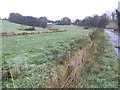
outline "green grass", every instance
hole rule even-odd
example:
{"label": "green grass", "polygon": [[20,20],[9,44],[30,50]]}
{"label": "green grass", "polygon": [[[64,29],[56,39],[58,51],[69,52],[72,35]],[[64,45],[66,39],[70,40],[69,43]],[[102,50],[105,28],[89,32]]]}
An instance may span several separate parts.
{"label": "green grass", "polygon": [[[14,87],[21,88],[42,87],[47,87],[45,86],[49,84],[49,72],[54,73],[56,68],[55,66],[56,62],[60,64],[64,64],[64,63],[73,52],[82,47],[81,43],[84,38],[89,35],[92,31],[93,30],[84,30],[83,28],[75,26],[53,26],[53,27],[68,31],[64,32],[55,33],[43,34],[38,34],[22,36],[8,37],[2,38],[2,66],[3,70],[7,70],[14,67],[18,67],[22,68],[23,71],[20,77],[17,77],[17,73],[16,75],[14,75],[16,79],[12,81],[11,79],[6,80],[4,84],[7,87]],[[12,23],[8,24],[8,22],[3,22],[9,25],[10,27],[12,24],[14,25],[10,28],[10,32],[11,31],[19,26]],[[57,50],[58,54],[57,59],[55,59],[55,55],[54,55]],[[5,26],[3,27],[9,30],[7,26],[6,28]]]}
{"label": "green grass", "polygon": [[102,51],[102,53],[98,58],[97,56],[96,63],[93,65],[97,65],[99,67],[94,67],[89,71],[91,72],[87,72],[86,75],[86,83],[87,81],[86,87],[89,88],[118,88],[118,77],[119,79],[118,74],[118,58],[113,48],[112,47],[112,46],[108,39],[109,39],[107,35],[105,34],[107,33],[103,33],[104,38],[101,40],[105,43],[101,43],[99,44],[101,47],[101,49],[104,48]]}
{"label": "green grass", "polygon": [[113,22],[110,22],[106,27],[106,28],[115,29],[117,28],[117,23]]}
{"label": "green grass", "polygon": [[[55,71],[56,69],[55,64],[64,65],[64,62],[68,59],[70,55],[74,54],[75,51],[81,48],[82,48],[82,42],[86,36],[88,36],[91,32],[92,34],[92,30],[84,30],[83,28],[75,26],[59,26],[55,25],[52,27],[62,30],[66,30],[66,32],[62,32],[43,34],[37,34],[22,36],[6,37],[1,39],[2,41],[2,47],[0,51],[2,51],[2,56],[0,56],[0,57],[2,61],[2,66],[3,70],[7,70],[11,68],[15,68],[17,67],[22,69],[22,73],[21,74],[16,72],[12,73],[13,75],[13,81],[11,78],[4,81],[4,87],[11,88],[15,87],[18,88],[43,88],[48,86],[50,82],[50,73],[54,76]],[[86,79],[85,79],[87,82],[85,87],[88,88],[114,88],[118,86],[118,71],[117,73],[118,64],[117,57],[114,50],[113,49],[110,42],[109,43],[108,37],[107,35],[103,33],[104,38],[103,36],[101,39],[103,42],[99,44],[102,48],[99,49],[102,50],[103,54],[102,54],[98,57],[96,61],[99,68],[95,68],[93,67],[90,72],[85,74]],[[8,31],[9,32],[20,32],[16,30],[20,25],[5,21],[4,22],[4,30]],[[102,34],[100,32],[98,36],[97,34],[96,37],[98,37]]]}
{"label": "green grass", "polygon": [[[17,29],[22,29],[31,27],[32,26],[22,25],[14,23],[4,20],[0,20],[0,25],[2,25],[2,27],[0,27],[0,33],[3,32],[25,32],[27,31],[19,30]],[[46,30],[48,29],[44,29],[40,27],[39,27],[34,28],[38,31],[42,30]],[[28,30],[28,32],[29,32],[29,31]]]}
{"label": "green grass", "polygon": [[119,35],[120,35],[120,32],[116,31],[112,31],[115,33]]}

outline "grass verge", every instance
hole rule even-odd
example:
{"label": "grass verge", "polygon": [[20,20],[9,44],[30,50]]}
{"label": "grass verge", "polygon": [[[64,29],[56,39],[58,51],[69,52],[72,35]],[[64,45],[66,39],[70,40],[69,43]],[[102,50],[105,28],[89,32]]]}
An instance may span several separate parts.
{"label": "grass verge", "polygon": [[120,32],[116,31],[112,31],[118,35],[120,35]]}
{"label": "grass verge", "polygon": [[[86,68],[89,70],[87,71],[82,73],[84,73],[85,86],[84,84],[85,89],[86,88],[118,88],[119,84],[118,86],[118,77],[119,79],[118,72],[118,59],[116,54],[113,48],[112,47],[111,42],[110,44],[108,36],[102,31],[98,31],[100,32],[96,33],[96,36],[100,35],[98,36],[100,37],[96,37],[97,43],[95,44],[98,44],[97,49],[98,47],[98,51],[100,51],[100,54],[99,55],[95,54],[94,54],[95,56],[93,65],[90,67],[92,68],[90,68],[85,67],[84,72]],[[98,42],[99,41],[101,42]],[[89,67],[89,64],[88,65]]]}

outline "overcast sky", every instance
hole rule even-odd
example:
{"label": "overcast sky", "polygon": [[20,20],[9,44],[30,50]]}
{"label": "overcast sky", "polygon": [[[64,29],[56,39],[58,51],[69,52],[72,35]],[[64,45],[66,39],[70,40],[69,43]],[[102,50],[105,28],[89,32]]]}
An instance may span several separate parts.
{"label": "overcast sky", "polygon": [[10,13],[12,12],[19,13],[25,16],[27,15],[37,17],[46,16],[48,19],[53,20],[57,20],[61,19],[61,18],[66,16],[70,18],[71,19],[82,19],[87,16],[91,16],[95,14],[101,15],[103,13],[107,11],[111,11],[116,9],[118,7],[118,3],[120,0],[1,0],[0,3],[0,17],[5,18],[5,17],[8,18],[9,14]]}

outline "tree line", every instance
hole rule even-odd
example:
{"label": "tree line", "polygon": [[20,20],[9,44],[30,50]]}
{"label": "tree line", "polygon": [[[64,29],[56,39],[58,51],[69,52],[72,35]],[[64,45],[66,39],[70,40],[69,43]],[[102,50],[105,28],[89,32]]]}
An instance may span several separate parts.
{"label": "tree line", "polygon": [[70,21],[72,20],[67,17],[62,18],[61,20],[55,21],[55,24],[60,25],[71,25],[71,24],[79,26],[87,26],[94,27],[105,28],[105,26],[109,23],[109,19],[107,15],[108,14],[104,14],[100,16],[96,15],[95,14],[92,18],[92,16],[86,17],[82,20],[77,19],[73,22]]}
{"label": "tree line", "polygon": [[54,22],[56,23],[54,24],[59,25],[70,25],[71,23],[71,19],[67,18],[69,17],[65,17],[60,20]]}
{"label": "tree line", "polygon": [[92,16],[86,17],[82,20],[76,19],[74,23],[74,25],[81,26],[86,26],[95,27],[104,28],[109,22],[108,18],[106,14],[104,14],[100,16],[96,15],[95,14],[92,18]]}
{"label": "tree line", "polygon": [[[43,28],[47,27],[48,23],[51,23],[57,25],[71,25],[71,24],[79,26],[85,26],[96,27],[105,28],[105,27],[109,22],[110,21],[108,15],[106,14],[104,14],[100,16],[97,15],[86,17],[82,20],[77,19],[73,22],[71,22],[71,19],[67,17],[64,17],[60,20],[55,21],[49,20],[45,17],[35,18],[37,17],[29,16],[24,16],[18,13],[10,13],[8,20],[15,23],[26,25],[38,27],[43,27]],[[114,13],[110,16],[114,17],[112,19],[114,20],[115,19],[115,15]],[[119,17],[120,19],[119,15],[119,12],[117,12],[118,19]],[[120,25],[120,20],[119,23]]]}
{"label": "tree line", "polygon": [[10,13],[8,20],[15,23],[26,25],[39,27],[43,27],[43,28],[47,27],[47,18],[46,17],[42,17],[38,18],[31,16],[24,16],[18,13]]}
{"label": "tree line", "polygon": [[43,27],[43,28],[47,27],[47,23],[52,23],[53,25],[53,23],[57,25],[70,25],[71,24],[71,20],[67,17],[65,17],[60,20],[55,21],[49,20],[45,17],[35,18],[37,17],[29,16],[24,16],[18,13],[10,13],[8,20],[15,23],[26,25],[39,27]]}

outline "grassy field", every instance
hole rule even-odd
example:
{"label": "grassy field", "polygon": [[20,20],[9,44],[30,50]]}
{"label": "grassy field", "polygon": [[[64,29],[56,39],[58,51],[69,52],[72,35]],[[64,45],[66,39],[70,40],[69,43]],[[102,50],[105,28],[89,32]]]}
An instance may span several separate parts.
{"label": "grassy field", "polygon": [[[4,20],[0,20],[0,25],[2,25],[2,27],[0,27],[0,33],[3,32],[25,32],[27,31],[19,30],[17,29],[22,29],[32,27],[30,26],[22,25],[14,23]],[[48,29],[39,28],[41,27],[35,27],[36,31],[46,30]],[[28,30],[28,32],[29,32],[29,31]]]}
{"label": "grassy field", "polygon": [[[81,43],[84,38],[89,35],[92,31],[93,30],[84,30],[83,28],[75,26],[52,26],[63,30],[68,30],[65,32],[54,33],[44,34],[39,34],[22,36],[8,37],[2,38],[2,67],[3,71],[12,69],[10,70],[14,72],[12,72],[12,78],[8,79],[5,79],[3,88],[4,87],[14,87],[19,88],[23,87],[26,88],[37,87],[41,88],[42,87],[46,87],[49,83],[50,82],[49,73],[50,71],[54,76],[55,68],[56,70],[55,63],[63,65],[66,60],[68,60],[69,56],[73,54],[76,50],[82,47]],[[20,27],[19,26],[19,25],[4,21],[3,26],[4,30],[9,31],[9,27],[11,32],[17,32],[16,28]],[[22,71],[17,70],[20,72],[16,72],[11,68],[18,68]],[[58,53],[57,60],[55,59],[56,53]],[[12,24],[12,28],[11,26]]]}
{"label": "grassy field", "polygon": [[[95,35],[92,34],[93,30],[88,29],[84,29],[80,27],[76,26],[60,26],[54,25],[53,28],[57,28],[61,30],[66,30],[66,32],[62,32],[38,34],[19,36],[7,37],[1,38],[2,42],[2,47],[0,51],[2,51],[2,55],[0,57],[2,61],[2,68],[4,72],[9,70],[11,75],[11,78],[5,78],[9,76],[8,75],[4,74],[3,81],[3,87],[10,88],[44,88],[49,86],[50,84],[50,75],[52,75],[52,77],[57,77],[55,76],[56,70],[56,64],[62,67],[64,66],[66,61],[70,60],[70,56],[74,56],[74,54],[77,50],[83,48],[82,44],[87,36],[91,35],[91,37],[95,39],[92,40],[95,41],[94,48],[90,51],[88,55],[96,57],[89,71],[90,72],[84,72],[87,67],[83,68],[83,76],[85,84],[84,88],[113,88],[117,87],[118,83],[118,71],[117,73],[118,64],[117,57],[114,50],[111,45],[111,44],[108,39],[108,37],[105,33],[100,31],[94,34]],[[7,32],[20,32],[16,29],[21,25],[4,21],[3,26],[4,30],[8,31],[10,27],[10,31]],[[92,54],[98,49],[101,53],[99,56]],[[42,28],[38,30],[48,30],[46,29],[42,29]]]}
{"label": "grassy field", "polygon": [[106,28],[115,29],[117,28],[117,23],[113,22],[110,22],[106,27]]}

